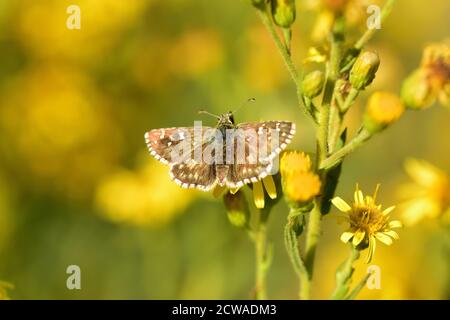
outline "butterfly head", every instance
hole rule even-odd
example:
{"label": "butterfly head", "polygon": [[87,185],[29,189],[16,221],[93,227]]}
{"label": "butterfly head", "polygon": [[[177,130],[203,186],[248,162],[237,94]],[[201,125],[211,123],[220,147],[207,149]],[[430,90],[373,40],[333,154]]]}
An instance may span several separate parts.
{"label": "butterfly head", "polygon": [[218,119],[218,124],[216,125],[220,128],[233,128],[235,127],[235,123],[233,114],[230,110],[230,112],[220,115]]}

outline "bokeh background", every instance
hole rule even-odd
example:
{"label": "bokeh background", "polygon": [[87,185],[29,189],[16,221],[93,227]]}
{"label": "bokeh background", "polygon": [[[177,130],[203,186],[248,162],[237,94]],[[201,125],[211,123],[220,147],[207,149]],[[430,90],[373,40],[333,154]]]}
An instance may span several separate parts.
{"label": "bokeh background", "polygon": [[[244,299],[252,296],[254,257],[252,245],[244,232],[230,225],[220,200],[202,192],[181,190],[169,180],[168,169],[147,154],[143,133],[153,128],[191,125],[198,118],[197,111],[200,107],[219,114],[237,106],[250,97],[255,97],[257,102],[239,110],[237,121],[294,120],[299,128],[291,147],[312,152],[314,145],[313,128],[296,105],[295,90],[272,42],[248,1],[173,0],[169,1],[143,0],[122,1],[100,0],[0,0],[0,279],[15,285],[8,293],[12,299],[92,299]],[[339,196],[350,199],[356,181],[368,192],[381,182],[380,201],[386,205],[399,203],[397,188],[409,180],[402,167],[407,156],[424,159],[450,172],[450,110],[436,105],[425,111],[406,113],[399,122],[348,158],[338,191]],[[426,221],[400,231],[401,239],[389,247],[379,245],[373,263],[381,267],[381,290],[364,289],[359,297],[371,299],[445,299],[450,297],[449,251],[442,233],[434,221]],[[401,0],[370,46],[379,52],[382,61],[379,73],[370,91],[380,89],[398,92],[403,78],[419,65],[423,46],[450,36],[450,2],[446,0]],[[268,277],[270,299],[296,298],[297,284],[283,245],[282,230],[288,211],[281,200],[271,214],[269,236],[274,245],[274,261]],[[343,228],[331,215],[326,217],[317,257],[313,298],[327,298],[334,287],[334,271],[347,254],[347,247],[338,240]],[[312,42],[310,36],[317,14],[300,1],[293,43],[295,61],[300,64]],[[66,289],[66,267],[73,264],[81,266],[82,290]],[[66,29],[66,7],[75,3],[81,7],[81,30]],[[352,110],[349,125],[353,132],[358,127],[367,94]],[[362,277],[368,267],[359,262],[357,277]],[[203,118],[204,124],[213,125],[214,119]]]}

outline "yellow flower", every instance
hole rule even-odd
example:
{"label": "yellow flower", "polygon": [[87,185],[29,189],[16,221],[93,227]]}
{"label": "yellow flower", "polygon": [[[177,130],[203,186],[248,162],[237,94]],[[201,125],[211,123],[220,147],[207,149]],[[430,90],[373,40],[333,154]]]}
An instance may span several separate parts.
{"label": "yellow flower", "polygon": [[420,68],[417,69],[404,81],[401,94],[406,106],[412,109],[421,109],[429,107],[435,102],[438,97],[441,103],[445,106],[448,104],[448,88],[450,84],[450,40],[429,45],[424,50]]}
{"label": "yellow flower", "polygon": [[321,183],[319,177],[315,174],[311,172],[304,173],[300,173],[292,179],[288,179],[284,190],[288,198],[297,202],[303,203],[308,202],[320,193]]}
{"label": "yellow flower", "polygon": [[389,208],[382,210],[382,206],[376,204],[376,197],[379,185],[377,185],[373,196],[364,196],[361,190],[357,186],[354,195],[354,201],[351,206],[341,198],[337,197],[333,198],[332,202],[338,209],[346,214],[344,217],[350,225],[349,229],[341,235],[341,241],[346,243],[352,240],[353,246],[363,248],[369,248],[366,260],[366,264],[371,261],[375,251],[376,243],[376,239],[387,245],[392,244],[392,239],[399,239],[398,233],[391,229],[402,227],[401,221],[395,220],[390,221],[389,216],[396,206],[387,207]]}
{"label": "yellow flower", "polygon": [[384,2],[380,0],[307,0],[304,5],[308,8],[319,12],[319,14],[313,27],[312,38],[315,41],[324,41],[331,31],[336,16],[342,15],[345,17],[346,25],[351,28],[354,27],[365,27],[367,18],[367,9],[369,5],[376,5],[380,6]]}
{"label": "yellow flower", "polygon": [[410,199],[404,204],[403,213],[403,219],[408,225],[412,225],[426,218],[434,218],[450,216],[450,176],[445,172],[423,160],[414,159],[410,159],[405,162],[405,170],[414,182],[402,188],[402,195]]}
{"label": "yellow flower", "polygon": [[306,204],[319,194],[321,189],[321,183],[319,177],[311,171],[312,166],[310,158],[308,155],[302,152],[294,151],[283,152],[280,163],[280,170],[283,180],[283,189],[286,196],[289,201],[302,205]]}
{"label": "yellow flower", "polygon": [[282,155],[280,162],[280,170],[282,177],[286,177],[289,175],[294,175],[297,173],[302,173],[307,172],[311,170],[312,166],[311,160],[309,156],[303,152],[293,151],[285,151]]}
{"label": "yellow flower", "polygon": [[163,225],[169,222],[184,211],[200,192],[193,190],[185,190],[180,188],[167,178],[167,171],[162,165],[151,163],[135,172],[122,169],[116,172],[101,182],[96,191],[96,204],[101,210],[102,215],[112,221],[118,223],[124,223],[141,226],[158,226]]}
{"label": "yellow flower", "polygon": [[399,119],[403,113],[405,108],[401,100],[395,95],[391,93],[385,92],[374,92],[369,99],[366,111],[365,118],[365,124],[366,128],[373,132],[378,132]]}

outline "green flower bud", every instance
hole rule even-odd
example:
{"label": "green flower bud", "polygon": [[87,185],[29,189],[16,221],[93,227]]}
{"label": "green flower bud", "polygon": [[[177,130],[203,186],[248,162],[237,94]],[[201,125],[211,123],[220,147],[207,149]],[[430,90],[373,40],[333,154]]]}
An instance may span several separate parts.
{"label": "green flower bud", "polygon": [[380,64],[379,56],[375,52],[367,51],[361,54],[357,59],[354,64],[350,72],[350,82],[353,87],[358,90],[364,90],[367,86],[371,84],[374,79]]}
{"label": "green flower bud", "polygon": [[271,0],[272,14],[274,22],[280,27],[285,28],[290,28],[294,22],[296,17],[296,13],[295,0]]}
{"label": "green flower bud", "polygon": [[404,80],[401,91],[401,98],[407,108],[417,110],[427,108],[431,106],[435,101],[438,95],[439,90],[432,82],[428,76],[426,70],[420,69],[416,69],[409,77]]}
{"label": "green flower bud", "polygon": [[248,227],[249,219],[249,209],[247,201],[243,192],[239,190],[234,194],[227,192],[223,197],[224,202],[227,213],[228,218],[231,224],[235,226],[240,228],[244,228]]}
{"label": "green flower bud", "polygon": [[263,9],[264,9],[266,4],[266,0],[251,0],[252,5],[257,8],[262,10]]}
{"label": "green flower bud", "polygon": [[304,78],[301,84],[302,91],[306,97],[310,98],[311,99],[319,95],[322,91],[325,79],[324,73],[321,71],[316,70],[307,74]]}

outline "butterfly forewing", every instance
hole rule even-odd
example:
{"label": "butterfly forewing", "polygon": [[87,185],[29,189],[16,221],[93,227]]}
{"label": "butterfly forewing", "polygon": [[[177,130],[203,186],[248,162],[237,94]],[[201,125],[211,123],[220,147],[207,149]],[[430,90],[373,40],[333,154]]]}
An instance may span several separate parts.
{"label": "butterfly forewing", "polygon": [[[168,164],[187,162],[191,159],[195,159],[197,154],[194,150],[203,145],[206,138],[208,144],[209,143],[213,142],[212,137],[206,136],[202,138],[198,139],[194,127],[175,127],[171,128],[156,129],[145,133],[145,138],[150,154],[163,163]],[[215,129],[208,127],[203,127],[204,132],[211,132]]]}
{"label": "butterfly forewing", "polygon": [[197,188],[206,191],[210,190],[214,185],[216,180],[214,170],[214,163],[205,163],[203,160],[204,156],[203,152],[208,149],[208,145],[215,143],[215,129],[208,127],[203,127],[198,137],[194,127],[169,128],[152,130],[145,134],[146,143],[151,154],[158,160],[171,166],[170,173],[170,177],[179,185],[184,188]]}
{"label": "butterfly forewing", "polygon": [[[255,131],[258,137],[257,141],[258,159],[261,163],[266,163],[270,162],[285,149],[292,139],[296,131],[296,128],[294,123],[286,121],[266,121],[268,122],[245,123],[240,124],[236,127],[242,132]],[[250,142],[247,137],[247,142]]]}

